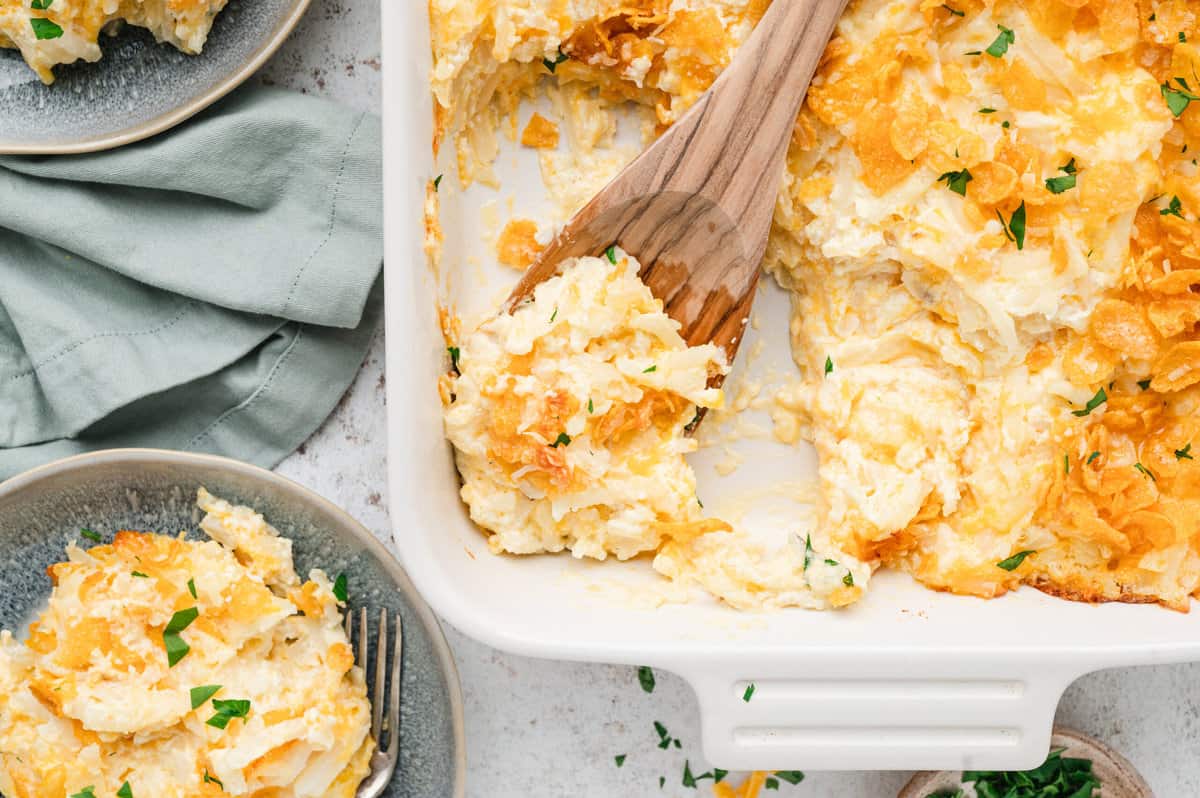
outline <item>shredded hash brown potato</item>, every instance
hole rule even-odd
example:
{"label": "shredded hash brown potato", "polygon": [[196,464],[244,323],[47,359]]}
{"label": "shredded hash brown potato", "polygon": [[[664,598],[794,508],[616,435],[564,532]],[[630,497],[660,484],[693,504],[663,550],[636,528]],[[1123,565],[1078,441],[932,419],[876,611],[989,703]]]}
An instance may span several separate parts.
{"label": "shredded hash brown potato", "polygon": [[[1183,611],[1200,588],[1200,476],[1192,445],[1200,446],[1200,220],[1200,3],[1181,0],[853,0],[830,43],[796,127],[764,268],[794,295],[792,338],[802,386],[788,396],[788,428],[804,430],[820,455],[820,527],[845,558],[907,571],[931,588],[991,598],[1025,583],[1076,601],[1154,602]],[[455,144],[460,182],[491,181],[498,132],[516,139],[520,104],[545,90],[561,111],[562,146],[538,150],[549,190],[569,214],[620,167],[599,155],[612,146],[612,109],[631,103],[644,111],[650,139],[674,122],[726,66],[769,5],[768,0],[432,0],[438,133]],[[758,582],[738,606],[762,605]]]}

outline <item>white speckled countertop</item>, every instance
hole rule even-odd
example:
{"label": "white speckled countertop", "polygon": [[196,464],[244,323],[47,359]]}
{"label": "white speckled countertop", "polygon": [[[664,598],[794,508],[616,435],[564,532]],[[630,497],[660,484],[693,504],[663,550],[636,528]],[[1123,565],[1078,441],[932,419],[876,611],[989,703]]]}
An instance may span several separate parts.
{"label": "white speckled countertop", "polygon": [[[660,672],[655,692],[648,696],[639,688],[632,668],[532,660],[501,653],[447,628],[446,633],[459,664],[465,701],[468,750],[468,795],[472,798],[535,798],[639,796],[708,796],[711,791],[684,789],[679,782],[686,758],[696,774],[708,769],[698,749],[698,713],[693,695],[683,682]],[[1087,676],[1069,689],[1058,711],[1059,722],[1100,737],[1126,755],[1139,768],[1160,798],[1200,796],[1200,759],[1193,750],[1200,730],[1200,664],[1110,671]],[[386,493],[384,342],[380,333],[353,388],[332,416],[305,446],[282,464],[278,470],[338,503],[384,540],[390,541]],[[291,39],[263,71],[261,80],[336,99],[354,107],[378,111],[382,89],[378,17],[380,0],[313,0],[312,8]],[[828,798],[892,798],[908,778],[900,773],[811,773],[798,788],[784,784],[776,795]],[[681,749],[659,750],[653,724],[657,720],[684,743]],[[617,769],[613,757],[628,754],[623,767]],[[666,787],[659,790],[659,776],[666,777]]]}

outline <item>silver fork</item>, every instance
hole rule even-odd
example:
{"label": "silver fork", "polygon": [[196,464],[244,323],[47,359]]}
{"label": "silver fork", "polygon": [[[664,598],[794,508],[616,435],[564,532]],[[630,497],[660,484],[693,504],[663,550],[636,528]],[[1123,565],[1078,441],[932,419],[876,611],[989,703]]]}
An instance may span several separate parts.
{"label": "silver fork", "polygon": [[[375,742],[375,749],[370,761],[370,773],[357,790],[356,798],[377,798],[385,791],[396,769],[399,757],[401,689],[403,638],[401,616],[395,613],[395,640],[390,676],[390,693],[386,693],[389,670],[388,665],[388,612],[381,608],[378,640],[376,644],[374,688],[370,693],[372,708],[372,720],[371,735]],[[364,607],[360,611],[358,651],[357,662],[366,671],[370,633],[367,611]],[[353,641],[353,612],[347,610],[345,628],[348,640]],[[386,748],[384,742],[385,731],[388,738]],[[386,726],[384,720],[386,702]]]}

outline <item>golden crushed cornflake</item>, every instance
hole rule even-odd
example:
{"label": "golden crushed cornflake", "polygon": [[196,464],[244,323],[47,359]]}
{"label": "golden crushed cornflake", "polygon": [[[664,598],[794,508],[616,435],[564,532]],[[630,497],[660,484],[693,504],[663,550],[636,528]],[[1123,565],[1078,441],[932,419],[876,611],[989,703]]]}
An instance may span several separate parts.
{"label": "golden crushed cornflake", "polygon": [[[1157,602],[1182,610],[1200,587],[1198,480],[1193,451],[1200,366],[1200,5],[1183,0],[853,0],[830,43],[796,127],[764,267],[795,295],[792,331],[804,388],[790,392],[788,419],[812,438],[820,456],[820,519],[842,552],[906,570],[935,589],[993,597],[1024,583],[1073,599]],[[544,81],[566,98],[570,148],[589,153],[611,137],[610,106],[630,101],[650,110],[659,131],[674,122],[724,68],[769,5],[762,0],[695,0],[555,3],[551,0],[504,0],[486,5],[434,0],[435,91],[455,133],[464,181],[485,175],[494,149],[472,119],[515,118],[517,106]],[[699,548],[675,557],[703,558]]]}

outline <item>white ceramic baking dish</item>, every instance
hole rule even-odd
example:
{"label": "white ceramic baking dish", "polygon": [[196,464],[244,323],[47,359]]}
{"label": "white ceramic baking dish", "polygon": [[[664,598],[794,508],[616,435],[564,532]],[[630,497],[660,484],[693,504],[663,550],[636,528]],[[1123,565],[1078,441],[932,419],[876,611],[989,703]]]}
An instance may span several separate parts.
{"label": "white ceramic baking dish", "polygon": [[[400,0],[383,3],[389,443],[390,500],[396,540],[407,571],[432,607],[454,626],[494,647],[530,656],[650,665],[676,672],[693,684],[701,707],[704,749],[711,764],[728,769],[857,769],[1026,768],[1038,764],[1047,752],[1054,710],[1065,687],[1082,674],[1107,667],[1200,659],[1200,614],[1185,615],[1149,606],[1089,606],[1053,599],[1029,588],[990,602],[933,592],[896,573],[877,575],[864,602],[846,611],[743,614],[705,600],[650,609],[637,599],[659,581],[646,562],[596,563],[557,557],[492,557],[459,500],[457,477],[443,432],[435,380],[447,363],[435,303],[447,298],[469,321],[497,305],[517,275],[499,270],[479,234],[489,216],[544,215],[536,162],[528,153],[504,149],[497,167],[504,189],[460,191],[451,173],[452,151],[436,165],[431,154],[432,108],[426,82],[430,66],[426,4]],[[706,506],[719,515],[754,506],[741,522],[766,535],[785,536],[794,513],[770,485],[813,475],[816,461],[811,451],[752,437],[729,445],[745,459],[738,471],[718,478],[713,463],[729,457],[719,445],[693,457]],[[761,374],[788,368],[787,303],[779,291],[768,285],[756,305],[759,329],[742,345],[742,361],[761,337],[764,352],[755,365]],[[426,180],[446,171],[440,195],[446,237],[444,266],[437,275],[425,264],[422,219]],[[748,682],[757,685],[751,702],[742,700]]]}

